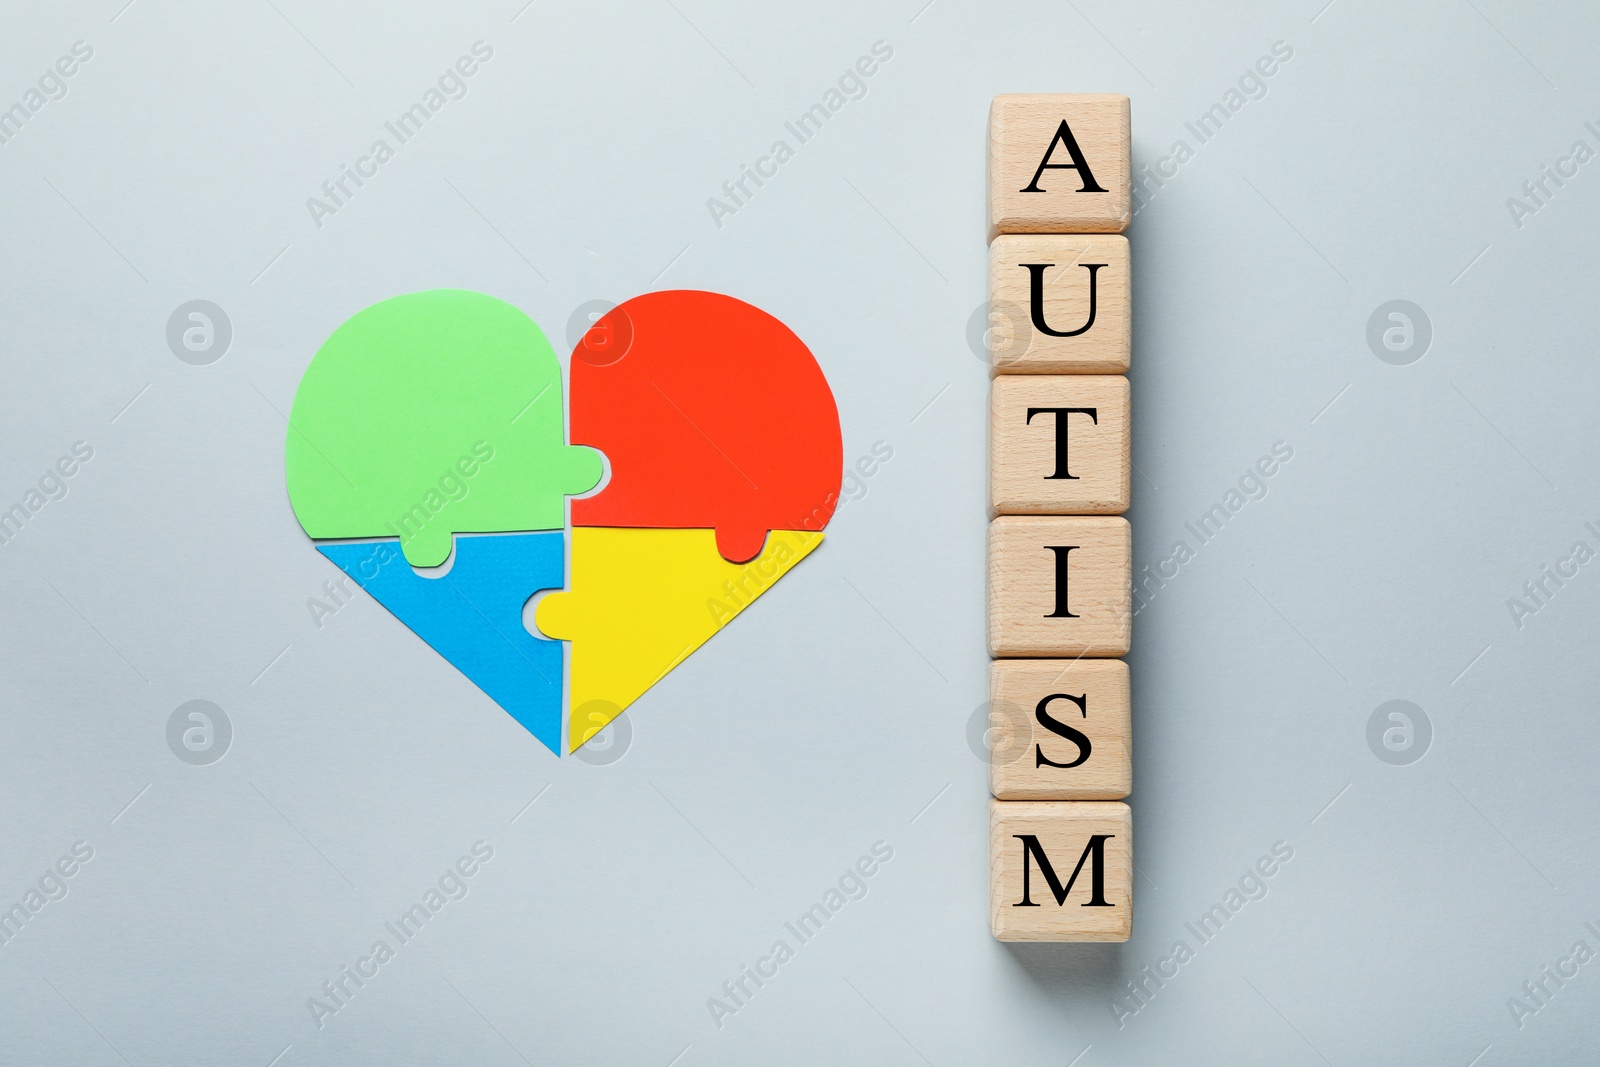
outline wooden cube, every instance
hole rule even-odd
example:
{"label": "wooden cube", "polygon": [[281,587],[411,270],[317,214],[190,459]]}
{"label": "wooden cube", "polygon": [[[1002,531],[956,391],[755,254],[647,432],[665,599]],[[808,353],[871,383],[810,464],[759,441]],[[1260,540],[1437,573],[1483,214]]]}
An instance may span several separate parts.
{"label": "wooden cube", "polygon": [[990,827],[991,859],[991,930],[1000,941],[1126,941],[1131,937],[1132,915],[1131,810],[1121,802],[1050,802],[993,800]]}
{"label": "wooden cube", "polygon": [[988,155],[990,236],[999,233],[1121,233],[1131,220],[1131,127],[1129,98],[1115,94],[1009,94],[995,97],[990,110]]}
{"label": "wooden cube", "polygon": [[1099,659],[1058,660],[1014,659],[992,661],[990,671],[990,789],[1001,800],[1119,800],[1130,794],[1132,781],[1129,667],[1123,661]]}
{"label": "wooden cube", "polygon": [[1000,375],[991,384],[989,481],[991,514],[1121,514],[1129,508],[1131,488],[1130,390],[1128,380],[1120,376],[1080,375]]}
{"label": "wooden cube", "polygon": [[1003,373],[1125,373],[1130,365],[1131,344],[1130,255],[1128,239],[1119,235],[1016,234],[996,236],[990,247],[989,278],[990,318],[988,340],[992,367]]}
{"label": "wooden cube", "polygon": [[1132,599],[1131,528],[1124,518],[1092,516],[1051,517],[1035,516],[1002,516],[990,522],[988,554],[988,622],[990,653],[994,656],[1122,656],[1128,652],[1131,633]]}

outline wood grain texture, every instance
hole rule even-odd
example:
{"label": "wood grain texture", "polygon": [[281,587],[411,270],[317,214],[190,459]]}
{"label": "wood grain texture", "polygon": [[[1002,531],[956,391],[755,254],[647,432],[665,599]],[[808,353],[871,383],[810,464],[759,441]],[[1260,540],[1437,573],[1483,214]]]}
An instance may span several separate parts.
{"label": "wood grain texture", "polygon": [[[990,245],[989,290],[991,316],[988,340],[992,367],[1001,373],[1126,373],[1131,355],[1131,274],[1129,240],[1119,235],[1007,234],[996,237]],[[1029,265],[1042,265],[1039,313],[1049,330],[1076,336],[1055,336],[1036,327],[1032,296],[1034,272]]]}
{"label": "wood grain texture", "polygon": [[[992,656],[1123,656],[1128,652],[1131,634],[1132,589],[1131,528],[1124,518],[1092,516],[1002,516],[990,522],[988,552],[988,625],[990,652]],[[1066,607],[1076,618],[1057,615],[1063,605],[1057,589],[1058,560],[1064,555],[1067,561]],[[1072,552],[1051,552],[1051,547],[1073,546]]]}
{"label": "wood grain texture", "polygon": [[[1130,684],[1127,664],[1119,660],[1009,659],[990,663],[990,789],[1001,800],[1116,800],[1128,796],[1132,786]],[[1040,718],[1041,704],[1046,718],[1083,734],[1084,742],[1061,733]]]}
{"label": "wood grain texture", "polygon": [[[991,514],[1114,515],[1127,511],[1131,496],[1130,385],[1125,377],[1092,375],[1000,375],[991,382],[989,490]],[[1040,409],[1080,409],[1072,413]],[[1064,468],[1061,444],[1065,440]]]}
{"label": "wood grain texture", "polygon": [[[1131,111],[1128,97],[1116,94],[1008,94],[995,97],[990,108],[988,155],[990,236],[1000,233],[1121,233],[1131,220]],[[1066,121],[1096,182],[1105,192],[1083,192],[1078,170],[1046,169],[1037,183],[1038,192],[1021,192],[1031,185],[1041,162],[1050,151],[1062,121]],[[1071,157],[1061,145],[1055,145],[1051,164],[1072,163]]]}
{"label": "wood grain texture", "polygon": [[[1130,807],[1120,802],[1049,802],[992,800],[990,838],[991,931],[998,940],[1045,942],[1088,941],[1119,942],[1128,940],[1132,930],[1132,823]],[[1108,835],[1102,845],[1104,906],[1085,906],[1092,898],[1092,857],[1086,858],[1075,880],[1072,874],[1094,835]],[[1061,884],[1074,881],[1062,902],[1058,903],[1048,881],[1017,835],[1033,835]],[[1028,884],[1024,895],[1024,864],[1028,865]],[[1019,906],[1026,899],[1039,906]]]}

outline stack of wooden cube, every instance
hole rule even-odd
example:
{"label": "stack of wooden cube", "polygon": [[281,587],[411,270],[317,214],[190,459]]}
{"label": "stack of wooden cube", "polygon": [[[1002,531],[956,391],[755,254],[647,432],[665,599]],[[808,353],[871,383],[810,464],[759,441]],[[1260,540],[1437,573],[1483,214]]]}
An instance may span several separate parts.
{"label": "stack of wooden cube", "polygon": [[990,524],[988,550],[991,746],[991,927],[1002,941],[1125,941],[1131,934],[1132,886],[1131,811],[1123,800],[1131,790],[1130,684],[1127,664],[1132,618],[1132,542],[1125,512],[1130,504],[1130,390],[1126,376],[1131,351],[1130,254],[1123,232],[1131,217],[1130,100],[1121,95],[1002,95],[991,105],[988,140],[990,267]]}

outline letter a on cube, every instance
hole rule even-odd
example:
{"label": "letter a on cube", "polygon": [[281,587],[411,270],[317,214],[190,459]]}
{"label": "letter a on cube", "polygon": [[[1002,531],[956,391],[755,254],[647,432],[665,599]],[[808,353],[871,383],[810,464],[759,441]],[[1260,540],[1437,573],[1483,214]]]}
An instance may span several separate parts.
{"label": "letter a on cube", "polygon": [[991,104],[989,131],[989,227],[991,236],[999,233],[1121,233],[1131,220],[1131,127],[1129,98],[1115,94],[1009,94],[997,96]]}

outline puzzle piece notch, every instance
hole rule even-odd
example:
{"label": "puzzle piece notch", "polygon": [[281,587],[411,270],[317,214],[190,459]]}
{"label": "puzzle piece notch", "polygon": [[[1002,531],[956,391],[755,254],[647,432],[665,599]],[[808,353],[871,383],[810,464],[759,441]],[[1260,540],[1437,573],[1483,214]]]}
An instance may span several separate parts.
{"label": "puzzle piece notch", "polygon": [[808,531],[773,531],[757,558],[745,564],[730,564],[719,554],[714,530],[599,527],[573,527],[571,588],[545,596],[536,608],[536,627],[548,637],[572,641],[570,699],[574,711],[569,726],[569,747],[573,752],[722,628],[821,543],[822,534]]}
{"label": "puzzle piece notch", "polygon": [[460,290],[434,290],[393,297],[358,312],[334,331],[309,364],[295,396],[285,448],[287,487],[298,520],[311,538],[398,538],[406,560],[415,567],[439,566],[448,558],[453,534],[561,530],[565,524],[565,497],[592,490],[602,475],[602,459],[594,449],[564,443],[561,366],[539,327],[518,308],[484,294]]}
{"label": "puzzle piece notch", "polygon": [[749,563],[762,554],[769,531],[765,528],[719,527],[715,531],[715,546],[720,556],[726,561],[737,564]]}
{"label": "puzzle piece notch", "polygon": [[571,363],[571,439],[603,450],[611,465],[611,480],[599,494],[573,503],[573,524],[585,527],[716,529],[717,549],[730,564],[757,559],[769,530],[823,530],[836,508],[844,455],[835,400],[821,369],[802,341],[779,320],[747,303],[725,295],[691,290],[648,293],[625,301],[600,318],[580,340]]}
{"label": "puzzle piece notch", "polygon": [[455,557],[449,570],[439,577],[422,577],[404,560],[396,541],[320,544],[316,547],[549,749],[559,756],[562,713],[563,654],[560,643],[538,639],[527,631],[522,622],[523,605],[538,592],[563,586],[565,565],[564,536],[560,531],[503,535],[460,536],[455,539]]}

